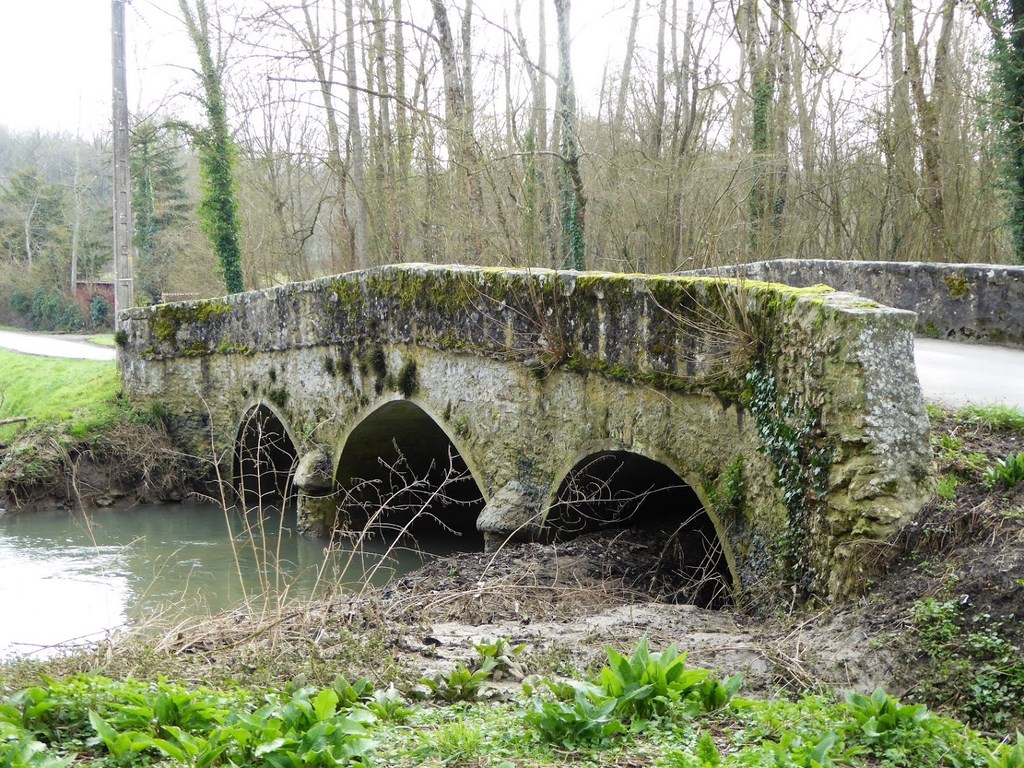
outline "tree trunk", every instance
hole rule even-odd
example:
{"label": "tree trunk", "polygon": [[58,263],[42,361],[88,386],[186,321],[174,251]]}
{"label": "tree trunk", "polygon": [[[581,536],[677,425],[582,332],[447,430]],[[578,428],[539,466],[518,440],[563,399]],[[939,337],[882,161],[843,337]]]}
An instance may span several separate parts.
{"label": "tree trunk", "polygon": [[655,100],[651,140],[651,151],[655,159],[660,158],[662,149],[664,124],[666,109],[666,64],[665,35],[667,20],[667,0],[661,0],[659,7],[656,64]]}
{"label": "tree trunk", "polygon": [[[328,169],[337,187],[336,192],[337,208],[342,231],[348,235],[349,245],[351,244],[351,225],[345,209],[348,168],[342,154],[340,132],[333,94],[335,44],[326,44],[312,16],[309,0],[301,0],[306,28],[306,36],[299,36],[299,42],[304,47],[313,67],[324,110],[328,145]],[[355,268],[356,263],[354,251],[349,247],[342,257],[342,270],[347,271]],[[332,23],[336,16],[336,3],[332,0],[330,5]],[[330,51],[328,58],[323,57],[325,47]]]}
{"label": "tree trunk", "polygon": [[234,174],[234,149],[227,120],[222,81],[223,61],[213,62],[209,18],[205,0],[195,0],[195,11],[190,7],[189,0],[178,0],[189,35],[200,61],[200,77],[208,125],[201,138],[200,162],[204,170],[205,187],[200,207],[200,217],[218,259],[227,292],[234,293],[244,290],[239,239],[240,225],[237,216]]}
{"label": "tree trunk", "polygon": [[620,137],[623,127],[633,59],[635,53],[636,35],[638,26],[640,7],[640,0],[634,0],[634,4],[627,38],[626,49],[615,112],[612,129],[614,137]]}
{"label": "tree trunk", "polygon": [[[471,132],[472,118],[464,84],[457,62],[454,40],[443,0],[430,0],[435,23],[445,85],[446,127],[450,152],[460,178],[470,210],[476,217],[483,214],[482,189],[478,175],[479,165],[473,136]],[[467,17],[463,17],[463,25],[467,24]],[[463,75],[467,71],[464,62]],[[467,14],[470,7],[467,2]]]}
{"label": "tree trunk", "polygon": [[586,200],[580,166],[580,150],[575,118],[576,102],[571,63],[571,50],[569,28],[571,0],[554,0],[558,34],[559,69],[558,88],[558,109],[562,131],[560,146],[561,161],[560,178],[560,223],[562,264],[564,268],[582,270],[586,268],[585,247],[585,222]]}
{"label": "tree trunk", "polygon": [[907,71],[917,113],[919,137],[923,164],[923,201],[929,224],[930,261],[948,261],[950,256],[947,242],[941,164],[942,151],[939,122],[939,104],[947,77],[950,38],[952,33],[955,0],[944,0],[942,11],[942,20],[934,58],[934,71],[931,97],[926,94],[920,51],[913,32],[913,9],[911,0],[904,0],[904,31],[906,46]]}
{"label": "tree trunk", "polygon": [[349,219],[352,223],[352,246],[354,266],[358,269],[370,266],[368,241],[369,235],[369,225],[365,202],[365,159],[359,107],[358,72],[355,47],[355,19],[353,0],[345,0],[346,28],[346,64],[349,96],[348,101],[348,135],[352,182],[346,203],[350,212]]}

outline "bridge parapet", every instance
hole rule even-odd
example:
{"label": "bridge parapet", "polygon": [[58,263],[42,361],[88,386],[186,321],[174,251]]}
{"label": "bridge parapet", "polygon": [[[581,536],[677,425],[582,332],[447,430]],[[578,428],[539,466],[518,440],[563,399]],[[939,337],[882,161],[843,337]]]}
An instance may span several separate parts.
{"label": "bridge parapet", "polygon": [[917,315],[917,332],[930,337],[979,342],[1024,348],[1024,266],[975,263],[935,263],[801,259],[780,259],[742,265],[694,271],[686,274],[766,280],[796,286],[827,284],[839,290],[853,292],[890,306],[914,311]]}
{"label": "bridge parapet", "polygon": [[[185,422],[203,425],[213,413],[213,444],[223,452],[237,440],[239,418],[257,402],[271,404],[295,437],[300,455],[329,456],[337,476],[346,440],[368,415],[390,401],[410,401],[430,415],[458,446],[486,498],[506,498],[522,487],[515,521],[490,508],[481,516],[494,535],[512,534],[524,513],[543,521],[537,488],[553,492],[569,467],[588,451],[629,450],[662,462],[694,489],[722,537],[740,593],[777,590],[784,581],[796,581],[804,593],[835,597],[855,592],[883,548],[879,545],[913,516],[929,494],[928,424],[913,364],[914,315],[820,286],[800,289],[775,284],[712,278],[405,265],[386,267],[219,299],[129,310],[119,360],[130,397],[156,401]],[[197,434],[193,443],[209,445],[211,436]]]}

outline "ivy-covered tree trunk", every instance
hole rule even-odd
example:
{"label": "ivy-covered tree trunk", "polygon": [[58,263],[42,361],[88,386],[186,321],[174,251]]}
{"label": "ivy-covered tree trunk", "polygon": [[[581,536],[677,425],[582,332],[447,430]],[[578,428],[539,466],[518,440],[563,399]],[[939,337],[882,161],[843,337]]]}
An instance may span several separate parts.
{"label": "ivy-covered tree trunk", "polygon": [[222,61],[215,62],[212,55],[208,12],[204,0],[195,0],[194,12],[188,0],[178,0],[189,35],[198,55],[200,64],[199,74],[202,86],[202,99],[208,122],[207,128],[198,134],[203,187],[199,213],[202,226],[218,258],[227,292],[236,293],[244,290],[234,176],[235,151],[227,124],[226,107],[222,84]]}
{"label": "ivy-covered tree trunk", "polygon": [[982,7],[993,33],[995,46],[995,71],[1002,98],[998,100],[997,114],[1002,126],[1004,141],[1004,157],[1003,174],[1009,197],[1009,222],[1013,235],[1015,260],[1024,265],[1024,0],[984,0]]}
{"label": "ivy-covered tree trunk", "polygon": [[580,167],[580,149],[575,115],[576,101],[571,65],[569,25],[571,0],[555,0],[558,37],[559,69],[557,100],[562,132],[559,153],[561,157],[561,165],[559,175],[559,210],[562,262],[563,268],[582,270],[586,268],[585,249],[585,225],[586,199]]}

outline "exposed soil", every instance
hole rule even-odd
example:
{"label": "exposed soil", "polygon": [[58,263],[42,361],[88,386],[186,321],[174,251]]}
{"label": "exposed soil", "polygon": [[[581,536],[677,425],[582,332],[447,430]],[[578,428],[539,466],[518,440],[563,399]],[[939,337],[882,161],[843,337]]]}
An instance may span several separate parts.
{"label": "exposed soil", "polygon": [[162,423],[140,421],[123,423],[105,431],[101,437],[87,440],[48,429],[29,429],[18,434],[9,444],[0,442],[0,507],[12,512],[31,512],[35,510],[58,507],[89,509],[123,503],[135,504],[156,501],[179,501],[197,490],[191,479],[204,476],[207,470],[203,462],[184,455],[175,448]]}
{"label": "exposed soil", "polygon": [[[913,604],[927,596],[962,603],[966,620],[1024,616],[1024,488],[989,491],[982,483],[982,467],[1022,448],[1022,437],[944,418],[932,423],[938,473],[958,475],[960,483],[952,500],[934,499],[891,544],[895,554],[890,571],[854,603],[812,610],[796,607],[782,615],[754,618],[729,608],[705,609],[682,603],[665,540],[642,530],[595,533],[559,544],[509,546],[496,553],[463,554],[433,562],[382,591],[252,615],[238,613],[197,624],[170,627],[157,641],[111,645],[73,663],[81,667],[141,674],[154,670],[188,680],[279,679],[293,674],[365,676],[408,684],[421,676],[450,670],[455,662],[473,659],[472,643],[501,638],[529,645],[522,662],[527,673],[555,674],[594,668],[603,662],[606,644],[627,651],[646,633],[653,648],[674,644],[688,652],[688,663],[726,674],[745,673],[744,694],[754,696],[822,687],[869,691],[880,685],[896,695],[912,694],[928,673],[911,621]],[[1009,620],[1002,625],[1007,640],[1024,647],[1024,622]]]}

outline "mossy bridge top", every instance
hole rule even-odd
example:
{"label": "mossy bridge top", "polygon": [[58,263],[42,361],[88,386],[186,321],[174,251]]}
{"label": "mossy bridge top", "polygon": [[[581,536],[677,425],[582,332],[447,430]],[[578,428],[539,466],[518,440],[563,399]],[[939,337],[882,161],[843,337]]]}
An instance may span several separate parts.
{"label": "mossy bridge top", "polygon": [[914,315],[821,286],[805,288],[735,279],[406,265],[385,267],[211,300],[133,309],[124,314],[118,359],[128,397],[159,410],[184,448],[206,456],[243,498],[295,494],[304,527],[319,532],[368,527],[409,533],[433,522],[489,547],[518,540],[566,537],[608,526],[644,526],[671,542],[682,595],[704,602],[764,599],[792,590],[828,598],[847,596],[884,560],[885,541],[913,516],[929,494],[928,423],[913,360]]}

